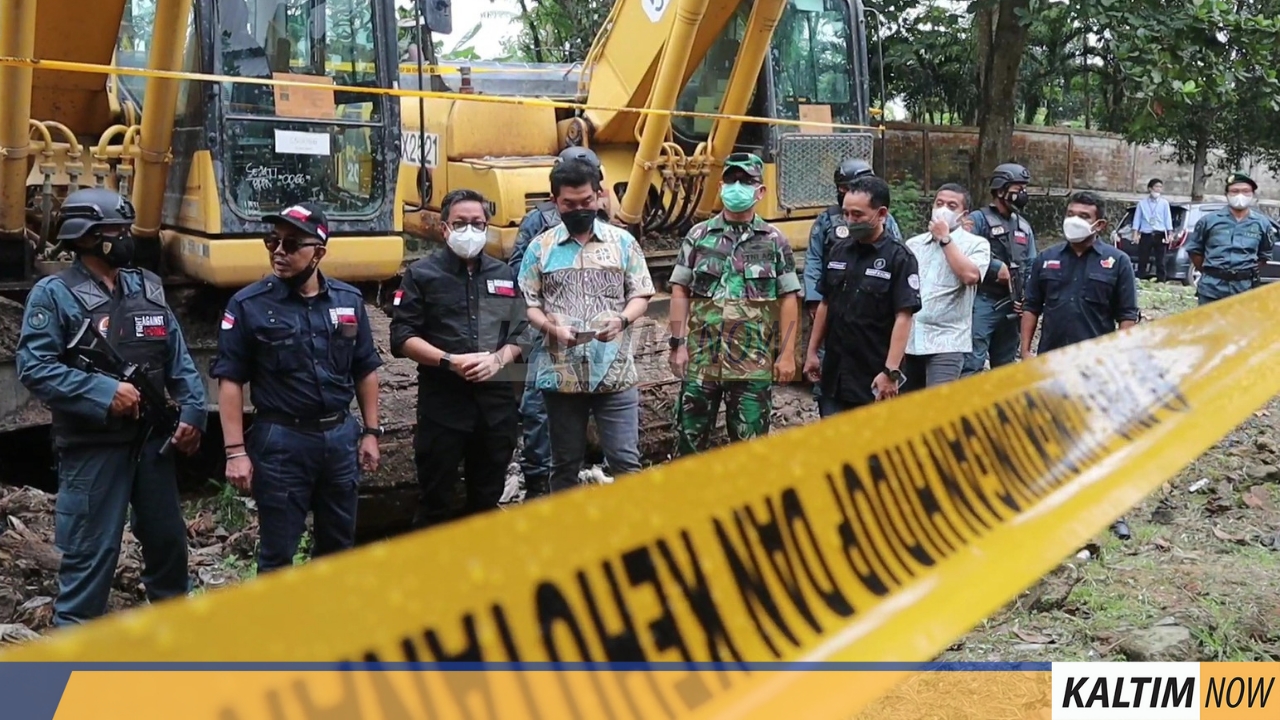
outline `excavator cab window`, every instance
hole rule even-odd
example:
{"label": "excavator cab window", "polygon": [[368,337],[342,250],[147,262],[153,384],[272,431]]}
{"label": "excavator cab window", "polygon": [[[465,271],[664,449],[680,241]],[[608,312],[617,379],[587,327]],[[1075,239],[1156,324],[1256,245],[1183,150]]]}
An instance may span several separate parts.
{"label": "excavator cab window", "polygon": [[[847,4],[842,0],[815,0],[789,4],[780,20],[771,52],[774,85],[773,92],[774,110],[773,117],[793,120],[826,119],[843,124],[860,124],[858,113],[853,100],[857,95],[853,90],[855,80],[851,62],[850,23]],[[796,131],[795,126],[780,127],[781,132]],[[802,108],[807,110],[802,118]]]}
{"label": "excavator cab window", "polygon": [[250,217],[272,212],[304,199],[320,203],[332,217],[369,217],[383,204],[386,173],[379,159],[384,145],[384,95],[335,91],[332,86],[378,87],[383,42],[395,42],[378,31],[382,4],[363,0],[216,0],[215,62],[220,73],[228,76],[295,81],[315,87],[286,87],[224,82],[220,92],[225,123],[224,131],[227,196],[236,213]]}
{"label": "excavator cab window", "polygon": [[[809,120],[818,117],[837,123],[859,124],[865,122],[858,100],[862,95],[856,87],[867,80],[864,65],[859,62],[853,39],[853,13],[847,0],[789,0],[773,36],[768,65],[763,70],[749,111],[752,115],[782,119]],[[693,74],[679,98],[676,109],[683,111],[718,112],[741,44],[751,6],[744,2]],[[677,117],[673,119],[674,130],[687,141],[696,142],[705,139],[712,123],[708,120]],[[754,124],[741,127],[739,147],[767,147],[769,132],[764,125]],[[779,127],[778,132],[794,132],[794,127]]]}

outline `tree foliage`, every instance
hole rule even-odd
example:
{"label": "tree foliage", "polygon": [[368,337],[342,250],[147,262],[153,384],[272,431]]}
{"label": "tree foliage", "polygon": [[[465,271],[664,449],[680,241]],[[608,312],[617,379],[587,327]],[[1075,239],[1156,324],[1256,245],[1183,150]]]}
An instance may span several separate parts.
{"label": "tree foliage", "polygon": [[1109,33],[1108,41],[1129,82],[1130,91],[1142,104],[1130,119],[1127,131],[1136,140],[1169,143],[1179,161],[1194,163],[1193,196],[1202,196],[1209,151],[1222,150],[1226,167],[1242,164],[1250,155],[1273,159],[1280,155],[1280,136],[1273,117],[1280,108],[1280,87],[1276,69],[1280,37],[1280,1],[1270,0],[1144,0],[1121,3],[1116,0],[1096,0],[1097,7],[1117,28],[1122,20],[1126,31]]}

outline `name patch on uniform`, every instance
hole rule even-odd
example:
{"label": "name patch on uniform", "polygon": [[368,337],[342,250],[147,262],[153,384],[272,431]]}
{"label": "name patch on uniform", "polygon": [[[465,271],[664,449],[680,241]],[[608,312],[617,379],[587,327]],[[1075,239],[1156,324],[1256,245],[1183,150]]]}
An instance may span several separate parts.
{"label": "name patch on uniform", "polygon": [[230,330],[234,328],[236,322],[236,318],[231,312],[224,312],[220,326],[221,330]]}
{"label": "name patch on uniform", "polygon": [[507,280],[489,280],[487,283],[489,293],[505,297],[516,297],[515,289],[513,281]]}
{"label": "name patch on uniform", "polygon": [[163,338],[168,336],[166,318],[163,314],[134,315],[134,320],[135,338]]}
{"label": "name patch on uniform", "polygon": [[1115,257],[1108,257],[1101,260],[1100,263],[1101,267],[1108,269],[1114,266],[1115,262]]}
{"label": "name patch on uniform", "polygon": [[832,261],[827,264],[827,269],[840,270],[845,270],[847,267],[847,263],[843,261]]}
{"label": "name patch on uniform", "polygon": [[394,292],[393,297],[393,306],[400,306],[404,293],[404,291],[399,289]]}
{"label": "name patch on uniform", "polygon": [[1028,241],[1026,234],[1019,232],[1014,234],[1014,239],[1017,244],[1027,245]]}
{"label": "name patch on uniform", "polygon": [[891,278],[891,274],[890,272],[874,268],[868,268],[865,273],[866,275],[887,280]]}
{"label": "name patch on uniform", "polygon": [[348,307],[330,308],[331,318],[335,325],[348,324],[354,324],[357,322],[354,308]]}
{"label": "name patch on uniform", "polygon": [[1046,260],[1043,264],[1043,269],[1058,269],[1062,266],[1059,260]]}

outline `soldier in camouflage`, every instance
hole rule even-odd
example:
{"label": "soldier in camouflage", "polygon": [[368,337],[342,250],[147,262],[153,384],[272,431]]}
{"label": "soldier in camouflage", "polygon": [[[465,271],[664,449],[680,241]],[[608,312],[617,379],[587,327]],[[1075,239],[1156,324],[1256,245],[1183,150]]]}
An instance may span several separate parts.
{"label": "soldier in camouflage", "polygon": [[725,406],[727,431],[731,442],[767,434],[770,420],[772,383],[792,381],[795,371],[795,347],[799,330],[799,296],[803,289],[789,244],[780,231],[755,214],[754,207],[764,195],[762,160],[750,153],[735,153],[726,160],[721,189],[723,212],[691,229],[681,246],[671,277],[670,362],[673,374],[682,379],[676,414],[679,456],[706,449],[722,399]]}

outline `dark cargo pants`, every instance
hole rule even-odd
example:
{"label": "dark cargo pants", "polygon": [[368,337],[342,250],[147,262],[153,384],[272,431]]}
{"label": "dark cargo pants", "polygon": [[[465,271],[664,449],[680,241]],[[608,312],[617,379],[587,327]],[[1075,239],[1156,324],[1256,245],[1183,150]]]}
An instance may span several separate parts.
{"label": "dark cargo pants", "polygon": [[256,423],[249,431],[247,447],[253,465],[252,492],[258,510],[260,530],[258,569],[259,574],[291,565],[306,527],[307,513],[313,513],[313,558],[354,547],[359,479],[358,450],[360,427],[354,416],[348,416],[344,423],[326,431],[302,430],[267,422]]}
{"label": "dark cargo pants", "polygon": [[63,554],[59,570],[59,593],[54,605],[54,625],[61,626],[82,623],[105,614],[116,570],[127,512],[131,509],[131,530],[142,546],[143,564],[141,579],[151,603],[186,594],[190,589],[185,523],[181,511],[173,456],[161,457],[158,453],[162,439],[145,443],[138,457],[130,445],[77,446],[58,450],[58,494],[56,499],[55,544]]}

